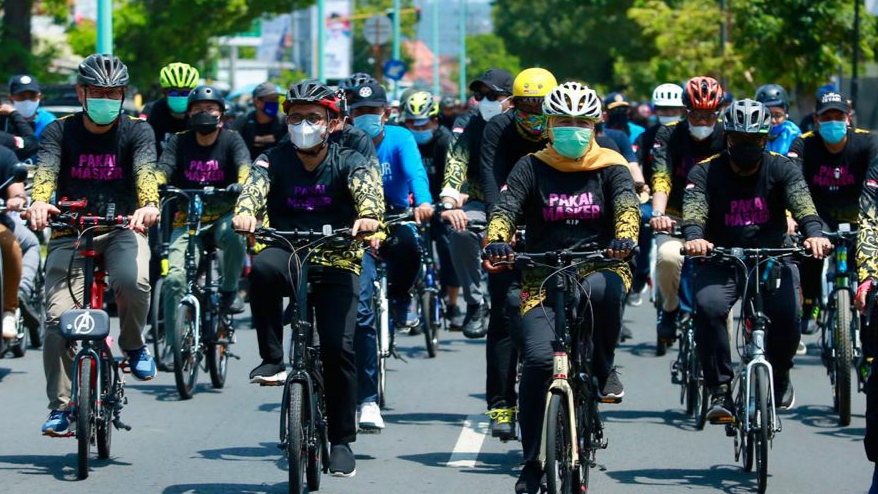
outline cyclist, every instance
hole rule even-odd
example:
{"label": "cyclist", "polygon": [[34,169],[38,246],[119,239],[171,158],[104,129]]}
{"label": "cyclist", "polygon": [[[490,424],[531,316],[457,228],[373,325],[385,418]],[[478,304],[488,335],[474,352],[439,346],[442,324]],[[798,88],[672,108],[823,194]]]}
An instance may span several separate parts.
{"label": "cyclist", "polygon": [[754,99],[764,104],[771,110],[772,124],[768,143],[766,147],[768,151],[786,155],[793,141],[802,133],[798,126],[788,119],[789,99],[785,90],[782,86],[775,84],[767,84],[758,88]]}
{"label": "cyclist", "polygon": [[[794,141],[787,155],[799,164],[819,214],[827,229],[835,231],[839,223],[857,224],[859,208],[858,201],[869,165],[878,155],[878,136],[866,130],[850,127],[850,106],[843,94],[835,92],[825,92],[817,102],[814,118],[817,130],[805,133]],[[818,330],[814,315],[818,311],[822,282],[822,261],[805,258],[801,264],[803,307],[802,330],[803,334],[813,334]],[[868,341],[869,332],[861,332]],[[871,348],[864,340],[864,350]]]}
{"label": "cyclist", "polygon": [[4,146],[14,151],[20,161],[24,161],[34,156],[38,148],[38,142],[34,130],[14,104],[4,103],[0,105],[0,146]]}
{"label": "cyclist", "polygon": [[[0,251],[2,251],[2,280],[3,284],[2,317],[2,338],[7,339],[15,339],[18,333],[15,313],[19,305],[18,295],[22,272],[22,250],[14,232],[16,225],[11,216],[5,215],[0,215]],[[12,183],[7,187],[5,196],[7,209],[13,211],[20,211],[28,204],[23,183]],[[4,182],[12,176],[13,168],[20,162],[13,151],[0,146],[0,182]]]}
{"label": "cyclist", "polygon": [[359,72],[352,75],[348,78],[340,82],[338,86],[345,94],[346,101],[353,101],[355,91],[361,86],[366,84],[377,83],[378,81],[368,74],[361,72]]}
{"label": "cyclist", "polygon": [[40,103],[42,96],[39,84],[33,76],[25,74],[26,75],[16,75],[10,78],[8,86],[9,92],[9,99],[15,109],[30,125],[34,131],[35,138],[39,140],[45,127],[57,118],[54,114],[40,107]]}
{"label": "cyclist", "polygon": [[[39,230],[48,227],[48,217],[60,211],[49,203],[51,196],[87,199],[89,212],[105,216],[112,204],[116,214],[130,215],[130,229],[105,231],[95,237],[95,249],[103,255],[119,310],[121,333],[118,344],[127,355],[132,375],[139,380],[150,380],[156,375],[156,366],[144,343],[141,331],[145,324],[150,301],[148,268],[149,250],[143,230],[155,222],[159,216],[157,183],[154,169],[156,148],[152,130],[145,121],[120,114],[129,79],[128,69],[115,55],[93,53],[78,65],[76,90],[84,110],[57,120],[47,127],[41,141],[31,205],[26,213],[32,229]],[[70,294],[83,292],[81,271],[69,273],[70,263],[78,248],[75,237],[65,231],[55,233],[49,243],[46,264],[46,334],[43,355],[50,414],[42,429],[44,436],[67,436],[70,423],[66,408],[70,399],[72,355],[58,327],[60,315],[77,304]]]}
{"label": "cyclist", "polygon": [[[352,226],[352,233],[378,230],[384,210],[379,184],[365,157],[328,141],[328,136],[341,125],[339,102],[332,89],[308,80],[290,86],[284,104],[290,140],[270,149],[256,159],[237,202],[232,223],[236,230],[254,231],[259,217],[280,230],[319,230],[327,223],[334,229]],[[331,445],[329,470],[333,475],[352,476],[356,473],[356,462],[349,444],[356,440],[357,377],[353,344],[362,249],[354,244],[342,248],[327,246],[310,258],[315,269],[310,270],[314,313],[319,334],[328,419],[328,435]],[[291,252],[280,247],[268,247],[256,255],[250,275],[251,297],[250,301],[262,362],[250,375],[251,381],[259,383],[279,383],[285,380],[282,310],[283,297],[291,295],[297,271],[291,265]]]}
{"label": "cyclist", "polygon": [[[800,170],[785,157],[765,150],[771,127],[770,109],[750,98],[734,102],[723,114],[726,149],[693,167],[688,175],[684,195],[682,228],[686,239],[685,250],[688,256],[705,256],[716,246],[777,248],[784,245],[787,230],[785,210],[789,210],[798,222],[805,237],[804,246],[814,257],[821,258],[831,249],[831,244],[821,233],[822,226]],[[697,274],[694,279],[696,346],[704,371],[705,384],[711,389],[712,399],[706,418],[715,424],[730,420],[734,415],[730,384],[734,376],[726,323],[729,312],[740,296],[743,288],[736,265],[707,260],[696,264]],[[779,263],[778,287],[764,290],[764,308],[772,326],[766,334],[766,352],[773,369],[774,403],[781,410],[793,407],[795,396],[789,376],[799,339],[799,276],[795,262],[784,260]]]}
{"label": "cyclist", "polygon": [[[488,264],[514,258],[512,245],[517,219],[523,217],[528,235],[525,251],[537,252],[569,248],[590,241],[609,247],[609,257],[624,259],[635,245],[640,221],[639,205],[625,159],[618,153],[600,147],[593,142],[594,126],[601,117],[601,103],[595,91],[577,82],[568,82],[551,89],[545,97],[543,112],[547,117],[549,146],[535,153],[521,158],[507,178],[507,186],[491,214],[485,251],[489,256]],[[520,387],[520,417],[525,464],[515,487],[515,493],[538,493],[542,471],[539,457],[545,398],[553,369],[554,314],[551,305],[540,306],[547,295],[540,285],[550,270],[529,270],[522,275],[522,319],[517,336],[521,341],[523,363]],[[590,293],[591,310],[584,309],[584,325],[593,325],[594,369],[598,382],[600,399],[619,403],[625,393],[614,364],[615,345],[621,328],[622,299],[632,278],[626,262],[604,268],[585,268],[580,272],[582,288]]]}
{"label": "cyclist", "polygon": [[[405,100],[403,106],[404,126],[409,129],[414,137],[425,168],[430,186],[430,197],[439,197],[446,167],[446,162],[453,138],[451,131],[439,124],[439,106],[430,93],[425,91],[416,91]],[[437,215],[432,219],[431,228],[432,239],[435,243],[441,269],[439,273],[441,286],[447,296],[449,312],[447,316],[454,327],[462,327],[463,317],[457,304],[460,285],[451,261],[449,249],[449,229]]]}
{"label": "cyclist", "polygon": [[[243,184],[249,174],[250,164],[249,153],[243,140],[237,132],[220,127],[225,102],[216,88],[203,85],[193,89],[188,96],[187,116],[190,122],[190,130],[172,136],[158,162],[159,182],[186,189],[209,187],[224,188],[235,183]],[[245,240],[231,229],[231,216],[234,199],[207,197],[202,218],[202,229],[198,234],[200,245],[202,237],[210,235],[216,246],[222,250],[220,307],[226,312],[235,314],[243,311],[243,302],[238,295],[238,284],[246,255]],[[185,254],[188,242],[186,219],[189,204],[185,201],[178,201],[176,212],[171,220],[173,228],[168,255],[169,270],[163,288],[165,326],[174,329],[176,308],[186,290]],[[196,248],[196,265],[202,249]],[[204,335],[209,339],[216,335]]]}
{"label": "cyclist", "polygon": [[631,108],[628,100],[621,92],[611,92],[604,100],[605,113],[604,120],[604,127],[620,131],[628,137],[630,146],[634,144],[639,136],[645,131],[645,128],[630,121],[629,114]]}
{"label": "cyclist", "polygon": [[463,334],[471,338],[480,338],[487,333],[486,319],[488,310],[482,286],[483,272],[481,268],[481,240],[484,235],[466,230],[469,221],[485,222],[487,218],[480,162],[482,135],[487,121],[508,110],[512,101],[513,76],[503,69],[490,69],[469,85],[478,101],[477,109],[459,115],[453,125],[456,138],[448,156],[441,190],[439,194],[442,207],[441,217],[451,225],[453,231],[450,235],[451,260],[462,289],[467,308],[462,323]]}
{"label": "cyclist", "polygon": [[285,135],[287,131],[279,114],[279,93],[276,85],[269,82],[263,82],[252,91],[252,100],[255,108],[246,115],[234,121],[233,129],[239,131],[249,150],[251,159],[255,159],[269,149],[277,145]]}
{"label": "cyclist", "polygon": [[[802,117],[798,125],[803,133],[816,130],[815,119],[815,112],[810,112]],[[815,101],[819,101],[822,97],[822,96],[828,92],[838,93],[839,91],[837,87],[833,84],[825,84],[817,89],[815,93]]]}
{"label": "cyclist", "polygon": [[459,115],[459,105],[457,99],[452,96],[442,96],[440,103],[440,114],[439,119],[440,125],[447,128],[450,132],[454,127],[454,122]]}
{"label": "cyclist", "polygon": [[718,122],[719,110],[724,101],[723,90],[718,82],[710,77],[697,76],[686,82],[682,97],[682,101],[686,109],[686,119],[678,123],[673,121],[657,130],[652,151],[652,209],[650,225],[653,231],[668,233],[657,238],[656,280],[662,300],[662,304],[657,327],[656,355],[663,355],[675,336],[675,324],[681,308],[685,312],[691,312],[691,295],[688,281],[691,276],[685,275],[681,284],[683,261],[680,251],[682,240],[670,234],[682,211],[682,202],[687,174],[694,164],[724,149],[723,126]]}
{"label": "cyclist", "polygon": [[[354,125],[372,138],[380,165],[383,195],[388,211],[398,211],[409,207],[409,195],[413,195],[415,220],[419,223],[430,219],[433,211],[428,179],[414,137],[407,129],[393,125],[386,125],[388,104],[385,90],[377,82],[362,84],[354,91],[349,106]],[[378,386],[377,361],[370,358],[377,353],[371,288],[378,275],[373,255],[364,255],[362,264],[361,287],[357,319],[357,332],[364,334],[355,339],[357,355],[366,356],[357,360],[360,383],[360,427],[366,429],[381,429],[385,426],[377,404]],[[398,328],[408,328],[416,334],[419,321],[416,311],[411,309],[412,299],[410,291],[415,281],[420,265],[416,233],[412,228],[402,226],[395,229],[380,253],[387,262],[388,297],[391,317]]]}
{"label": "cyclist", "polygon": [[160,71],[160,83],[164,97],[144,106],[142,113],[154,130],[157,147],[157,156],[160,157],[169,140],[174,134],[187,130],[189,126],[187,115],[188,95],[198,84],[200,75],[198,70],[188,64],[180,62],[173,62],[163,67]]}

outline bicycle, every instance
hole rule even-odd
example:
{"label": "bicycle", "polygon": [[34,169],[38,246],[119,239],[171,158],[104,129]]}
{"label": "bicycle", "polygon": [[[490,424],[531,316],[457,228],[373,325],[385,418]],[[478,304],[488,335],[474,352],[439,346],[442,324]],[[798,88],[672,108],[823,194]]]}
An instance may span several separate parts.
{"label": "bicycle", "polygon": [[112,429],[132,429],[121,421],[120,414],[127,401],[124,391],[124,382],[121,372],[124,359],[112,356],[109,315],[103,309],[107,275],[102,258],[94,248],[95,229],[99,227],[128,227],[128,217],[113,215],[114,206],[109,206],[107,216],[90,216],[82,213],[88,203],[84,200],[70,201],[63,199],[57,205],[63,211],[50,220],[50,228],[74,230],[78,233],[77,245],[82,247],[78,255],[83,259],[84,297],[81,301],[76,297],[70,281],[75,255],[71,257],[67,285],[76,308],[65,311],[60,317],[59,328],[62,335],[72,343],[81,342],[81,347],[73,361],[71,402],[67,405],[71,419],[76,425],[75,435],[78,442],[77,477],[82,480],[88,477],[91,447],[96,446],[98,459],[109,459],[112,441]]}
{"label": "bicycle", "polygon": [[[376,267],[377,275],[373,283],[373,297],[372,306],[375,320],[378,325],[376,329],[377,341],[378,379],[378,398],[377,403],[380,408],[384,408],[386,404],[387,390],[387,360],[392,357],[405,361],[396,351],[395,337],[389,312],[389,308],[387,296],[387,279],[386,262],[376,256]],[[363,255],[372,255],[368,250]]]}
{"label": "bicycle", "polygon": [[[592,354],[591,335],[594,328],[574,323],[578,317],[570,296],[578,287],[580,282],[574,270],[584,264],[597,265],[625,262],[604,257],[604,250],[588,250],[580,252],[561,250],[541,253],[518,253],[513,261],[493,263],[497,265],[512,265],[517,269],[540,267],[551,268],[552,272],[542,285],[547,287],[555,313],[554,330],[555,334],[552,379],[547,392],[540,460],[545,466],[548,493],[573,493],[586,492],[589,484],[590,469],[596,466],[596,451],[609,447],[597,404],[603,401],[598,397],[598,382],[592,371]],[[593,249],[595,245],[588,245],[585,249]]]}
{"label": "bicycle", "polygon": [[[37,349],[41,343],[41,335],[39,332],[29,331],[27,327],[23,324],[23,319],[21,315],[21,310],[17,309],[15,314],[16,324],[16,336],[11,339],[0,338],[0,359],[10,352],[14,358],[22,358],[26,353],[29,335],[34,346]],[[27,178],[27,167],[23,165],[16,165],[12,170],[12,175],[3,182],[0,186],[0,196],[5,196],[8,188],[12,183],[25,181]],[[0,253],[0,301],[3,301],[3,286],[2,253]],[[7,209],[4,201],[0,198],[0,215],[6,214]],[[33,336],[37,337],[35,340]]]}
{"label": "bicycle", "polygon": [[[765,356],[765,333],[771,321],[763,311],[763,291],[781,280],[775,273],[774,267],[779,267],[778,260],[805,252],[801,247],[783,248],[731,248],[715,247],[707,257],[729,260],[743,269],[745,280],[744,298],[741,305],[742,315],[738,333],[743,335],[743,352],[738,342],[741,360],[732,383],[734,391],[734,416],[730,422],[725,422],[727,435],[734,438],[735,461],[742,460],[744,470],[750,472],[756,466],[758,493],[766,492],[767,484],[769,446],[782,427],[776,412],[772,366]],[[754,265],[748,268],[748,262]]]}
{"label": "bicycle", "polygon": [[[151,289],[151,298],[148,318],[149,328],[149,339],[152,343],[157,367],[161,371],[172,372],[173,352],[165,325],[165,317],[162,296],[164,281],[169,271],[170,229],[175,208],[175,202],[174,197],[164,197],[161,201],[160,208],[162,220],[154,230],[156,238],[151,238],[152,241],[157,241],[158,245],[152,246],[151,275],[156,277]],[[156,257],[158,262],[153,262]]]}
{"label": "bicycle", "polygon": [[[292,314],[292,331],[288,357],[291,368],[285,381],[281,405],[280,438],[279,448],[284,450],[288,458],[289,490],[290,494],[301,494],[306,484],[310,492],[319,490],[321,474],[329,471],[329,447],[327,431],[327,417],[322,375],[322,365],[319,352],[319,342],[315,345],[313,315],[308,304],[310,257],[315,248],[330,243],[351,243],[350,229],[332,230],[331,226],[325,225],[323,231],[278,231],[272,228],[262,227],[253,232],[239,232],[252,236],[259,242],[280,247],[290,251],[291,269],[298,269],[297,285],[293,287]],[[304,256],[297,255],[302,249],[307,251]]]}
{"label": "bicycle", "polygon": [[[824,294],[820,311],[821,320],[820,324],[821,330],[820,344],[821,348],[821,358],[830,380],[834,409],[839,415],[839,424],[846,427],[851,423],[852,366],[861,361],[863,355],[860,340],[860,318],[851,301],[855,298],[856,273],[849,269],[848,254],[854,251],[858,230],[852,230],[850,224],[843,223],[838,225],[838,232],[823,232],[835,245],[833,255],[824,261],[823,274]],[[857,371],[859,392],[865,390],[865,381],[861,373]]]}
{"label": "bicycle", "polygon": [[189,399],[193,396],[201,361],[206,358],[206,366],[214,389],[224,388],[230,358],[239,358],[228,350],[234,339],[234,317],[220,309],[220,282],[214,278],[218,268],[218,249],[211,241],[204,241],[202,249],[202,263],[196,262],[196,249],[198,245],[198,235],[202,227],[203,202],[205,197],[238,196],[241,187],[234,184],[225,189],[210,187],[194,189],[183,189],[165,185],[163,193],[170,197],[178,197],[188,201],[187,217],[188,239],[185,256],[186,290],[175,311],[175,326],[171,343],[173,354],[173,368],[177,390],[182,399]]}
{"label": "bicycle", "polygon": [[678,330],[679,352],[677,358],[671,365],[671,382],[681,386],[680,395],[680,403],[685,404],[686,414],[695,418],[696,422],[696,429],[702,430],[705,425],[709,402],[709,390],[704,382],[703,371],[697,355],[696,347],[694,322],[690,314],[681,314],[677,324]]}

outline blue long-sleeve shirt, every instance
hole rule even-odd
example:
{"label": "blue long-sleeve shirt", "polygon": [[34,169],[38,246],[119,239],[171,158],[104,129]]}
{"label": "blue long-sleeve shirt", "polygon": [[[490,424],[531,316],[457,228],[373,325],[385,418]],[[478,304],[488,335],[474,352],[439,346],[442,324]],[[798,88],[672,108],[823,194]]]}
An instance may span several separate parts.
{"label": "blue long-sleeve shirt", "polygon": [[413,193],[415,205],[432,202],[427,174],[422,162],[418,147],[410,131],[402,127],[387,124],[384,128],[384,137],[376,149],[377,156],[381,167],[385,199],[387,203],[394,207],[400,208],[409,207],[409,194]]}
{"label": "blue long-sleeve shirt", "polygon": [[786,155],[794,140],[802,133],[798,126],[790,120],[787,120],[781,125],[771,129],[769,139],[765,149],[782,155]]}

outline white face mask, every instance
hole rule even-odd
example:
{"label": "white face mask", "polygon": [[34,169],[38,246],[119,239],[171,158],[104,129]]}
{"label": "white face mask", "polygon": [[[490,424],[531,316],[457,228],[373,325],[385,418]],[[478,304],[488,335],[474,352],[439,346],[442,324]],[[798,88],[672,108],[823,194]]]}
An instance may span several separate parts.
{"label": "white face mask", "polygon": [[37,110],[39,106],[39,100],[34,101],[32,100],[25,100],[21,101],[14,101],[13,106],[25,119],[32,117]]}
{"label": "white face mask", "polygon": [[478,109],[482,117],[486,122],[495,116],[500,114],[503,112],[502,103],[500,100],[491,101],[487,98],[483,98],[478,104]]}
{"label": "white face mask", "polygon": [[658,120],[661,125],[667,125],[669,124],[680,120],[679,116],[670,115],[672,116],[658,116]]}
{"label": "white face mask", "polygon": [[304,121],[298,124],[288,124],[288,132],[292,143],[299,149],[305,150],[313,148],[323,142],[323,135],[326,130],[326,125],[317,125]]}
{"label": "white face mask", "polygon": [[712,126],[691,126],[690,124],[689,131],[691,136],[697,140],[703,140],[709,137],[713,133],[714,127]]}

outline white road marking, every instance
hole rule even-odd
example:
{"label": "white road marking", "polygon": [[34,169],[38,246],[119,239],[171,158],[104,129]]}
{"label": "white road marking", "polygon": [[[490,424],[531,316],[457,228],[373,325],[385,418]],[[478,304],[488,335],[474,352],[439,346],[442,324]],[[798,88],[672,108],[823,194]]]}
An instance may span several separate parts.
{"label": "white road marking", "polygon": [[469,415],[464,422],[463,427],[447,464],[448,467],[459,468],[472,468],[476,465],[477,458],[488,432],[489,424],[484,414]]}

